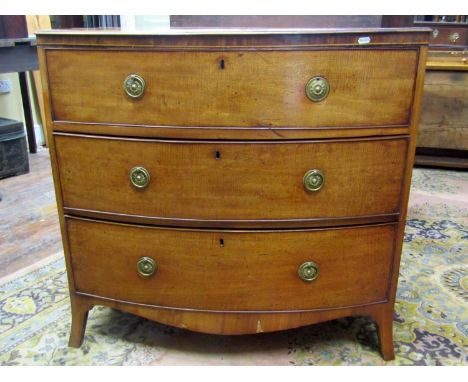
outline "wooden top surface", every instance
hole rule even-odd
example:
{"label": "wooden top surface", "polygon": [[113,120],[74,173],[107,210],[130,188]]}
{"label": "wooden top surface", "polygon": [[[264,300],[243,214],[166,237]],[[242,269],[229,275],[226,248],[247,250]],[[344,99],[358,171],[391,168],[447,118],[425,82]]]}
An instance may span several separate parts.
{"label": "wooden top surface", "polygon": [[315,35],[330,34],[359,34],[366,33],[370,34],[383,33],[421,33],[430,32],[431,28],[421,27],[415,28],[169,28],[147,29],[101,28],[95,28],[89,29],[85,28],[41,30],[36,32],[37,35],[60,35],[83,36],[109,35],[116,36],[137,36],[141,35],[148,36],[162,36],[215,35],[254,35],[277,34],[311,34]]}
{"label": "wooden top surface", "polygon": [[468,51],[464,50],[465,51],[430,51],[428,54],[426,69],[436,71],[436,70],[443,71],[468,71]]}
{"label": "wooden top surface", "polygon": [[177,49],[254,49],[258,47],[262,49],[300,49],[306,47],[339,46],[344,47],[348,46],[423,45],[428,45],[431,30],[427,28],[358,28],[336,29],[309,29],[305,28],[295,29],[285,28],[277,29],[233,28],[225,29],[213,28],[209,29],[195,28],[190,29],[178,28],[165,28],[148,30],[111,28],[112,29],[79,29],[45,30],[37,32],[38,46],[74,46],[134,48]]}

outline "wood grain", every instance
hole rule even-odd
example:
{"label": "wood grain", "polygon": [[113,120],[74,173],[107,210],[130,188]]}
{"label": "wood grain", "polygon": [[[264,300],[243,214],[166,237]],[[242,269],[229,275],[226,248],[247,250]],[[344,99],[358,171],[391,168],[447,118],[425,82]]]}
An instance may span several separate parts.
{"label": "wood grain", "polygon": [[[322,230],[280,231],[221,231],[162,229],[71,219],[67,219],[71,256],[76,288],[78,292],[120,300],[157,306],[215,311],[253,311],[304,310],[350,306],[385,301],[388,285],[385,280],[392,256],[395,225],[384,225],[368,227]],[[314,261],[319,266],[319,277],[312,282],[303,282],[298,275],[298,266],[307,261]],[[154,259],[159,267],[151,278],[142,278],[136,270],[137,261],[144,255]],[[366,272],[361,271],[362,263],[366,263]]]}
{"label": "wood grain", "polygon": [[[74,289],[74,280],[69,253],[69,248],[63,210],[62,193],[55,144],[52,133],[52,117],[49,85],[47,73],[48,73],[46,59],[44,50],[38,48],[38,58],[43,88],[42,88],[46,120],[46,127],[45,131],[48,136],[48,140],[50,152],[51,167],[54,183],[55,194],[57,206],[59,222],[66,265],[68,285],[72,296]],[[82,314],[82,310],[79,303],[77,303],[75,310],[72,303],[72,312],[73,320],[76,321],[79,316],[81,322]],[[83,321],[84,325],[72,323],[72,326],[85,328],[86,320]],[[70,338],[70,342],[72,342],[72,338]]]}
{"label": "wood grain", "polygon": [[[432,24],[432,29],[438,31],[437,35],[431,34],[430,45],[437,47],[438,45],[447,47],[454,46],[460,46],[461,48],[468,46],[468,37],[467,30],[466,26],[448,25],[436,25]],[[454,41],[451,38],[455,32],[459,35],[458,39]]]}
{"label": "wood grain", "polygon": [[132,48],[148,48],[170,50],[231,50],[253,50],[257,51],[275,49],[291,50],[310,47],[360,47],[359,37],[370,37],[369,47],[390,46],[411,46],[428,44],[430,28],[426,27],[419,28],[351,28],[329,29],[286,28],[274,29],[229,28],[223,29],[207,28],[183,29],[175,28],[161,29],[157,33],[153,30],[97,29],[79,29],[43,31],[37,33],[38,45],[44,47],[81,47]]}
{"label": "wood grain", "polygon": [[[37,35],[42,76],[53,167],[72,303],[72,328],[69,346],[81,346],[88,312],[94,305],[106,305],[181,328],[219,334],[245,334],[287,329],[349,315],[368,315],[377,322],[382,356],[387,360],[394,358],[392,333],[393,313],[423,86],[429,29],[291,30],[170,30],[162,34],[101,31],[63,31]],[[314,75],[326,76],[332,88],[326,101],[312,104],[305,96],[304,85]],[[123,94],[122,80],[133,71],[145,77],[148,87],[142,100],[130,100]],[[309,195],[301,185],[305,170],[319,167],[325,174],[325,188]],[[138,164],[148,168],[152,178],[149,188],[137,191],[130,186],[127,171]],[[135,270],[136,260],[145,255],[155,256],[160,268],[154,277],[142,280]],[[320,278],[307,285],[297,277],[297,267],[306,260],[319,263]],[[190,229],[159,227],[150,224],[182,225],[189,221],[194,225]],[[358,44],[361,37],[371,38],[365,46]]]}
{"label": "wood grain", "polygon": [[416,154],[415,159],[415,165],[418,166],[434,168],[441,167],[441,168],[462,169],[468,169],[468,154],[463,157],[449,156],[442,154],[438,155],[434,155],[422,154],[420,155]]}
{"label": "wood grain", "polygon": [[462,51],[429,51],[426,66],[427,71],[468,71],[468,52],[466,49]]}
{"label": "wood grain", "polygon": [[[398,282],[400,262],[403,245],[404,235],[406,224],[406,219],[408,208],[408,204],[415,153],[421,107],[424,82],[426,68],[425,65],[427,54],[427,46],[420,49],[420,58],[416,78],[416,85],[415,92],[416,96],[413,105],[413,111],[411,121],[411,130],[410,143],[408,146],[407,157],[403,189],[401,195],[401,207],[394,250],[393,264],[389,272],[390,284],[389,300],[394,303],[395,301]],[[388,316],[380,319],[384,325],[391,325],[392,321],[390,309],[381,313]],[[392,341],[391,335],[391,330],[385,329],[386,333],[385,337],[380,341]],[[393,349],[393,342],[384,344],[384,347]]]}
{"label": "wood grain", "polygon": [[[358,307],[321,310],[304,312],[295,312],[273,313],[267,312],[245,313],[211,313],[207,312],[160,309],[132,303],[125,303],[114,300],[72,293],[73,298],[80,303],[79,309],[90,309],[95,305],[102,305],[137,315],[155,321],[184,329],[205,333],[231,335],[241,335],[253,333],[265,333],[287,329],[295,328],[347,316],[365,316],[369,317],[377,322],[379,329],[391,334],[392,322],[386,318],[392,316],[393,304],[387,303],[372,304]],[[385,361],[394,359],[393,344],[386,335],[386,342],[380,341],[380,350]],[[83,337],[84,332],[73,332],[69,346],[80,347]],[[76,310],[76,317],[81,319],[81,311]]]}
{"label": "wood grain", "polygon": [[417,143],[418,147],[426,147],[464,150],[468,150],[468,73],[463,71],[427,71],[424,88],[424,94],[418,139]]}
{"label": "wood grain", "polygon": [[[54,120],[64,121],[131,124],[143,125],[147,124],[185,126],[221,126],[314,127],[404,125],[409,122],[417,58],[417,50],[357,50],[344,50],[272,52],[174,52],[58,50],[47,50],[47,59]],[[323,102],[312,102],[305,95],[305,86],[311,77],[322,76],[329,80],[330,95]],[[123,89],[124,79],[133,72],[145,78],[147,90],[142,98],[135,100],[126,95]],[[220,60],[224,60],[224,69],[220,69]]]}
{"label": "wood grain", "polygon": [[161,226],[189,228],[253,229],[258,229],[267,228],[272,229],[295,228],[308,228],[333,227],[394,222],[399,221],[399,213],[395,213],[375,215],[367,215],[332,218],[331,217],[288,219],[276,219],[272,220],[264,219],[249,220],[245,219],[228,220],[220,219],[197,219],[160,217],[136,215],[132,215],[114,212],[106,212],[93,210],[64,207],[64,214],[72,216],[77,216],[110,221],[117,221],[127,223],[132,223]]}
{"label": "wood grain", "polygon": [[234,126],[218,127],[176,126],[106,124],[54,121],[52,126],[53,131],[58,132],[90,134],[127,137],[157,138],[215,140],[282,140],[344,138],[403,135],[409,134],[409,125],[397,126],[380,126],[368,127],[364,126],[350,127],[318,127],[313,129],[305,127],[283,127],[279,128],[260,126],[238,127]]}
{"label": "wood grain", "polygon": [[[262,224],[269,226],[267,220],[340,218],[398,213],[406,158],[407,138],[378,138],[358,140],[343,140],[274,142],[231,142],[148,140],[65,135],[54,135],[58,159],[64,206],[70,208],[174,219],[222,220],[226,221],[247,220],[263,220]],[[309,169],[320,169],[325,177],[324,187],[316,192],[307,191],[303,185],[303,176]],[[150,184],[145,189],[137,189],[129,181],[129,171],[136,166],[143,166],[150,173]]]}

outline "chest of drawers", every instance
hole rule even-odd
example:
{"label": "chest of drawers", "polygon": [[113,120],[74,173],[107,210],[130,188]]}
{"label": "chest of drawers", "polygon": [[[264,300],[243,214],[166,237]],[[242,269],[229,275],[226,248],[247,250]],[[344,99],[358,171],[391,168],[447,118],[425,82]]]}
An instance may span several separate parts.
{"label": "chest of drawers", "polygon": [[53,31],[38,33],[39,56],[48,116],[47,126],[71,298],[72,316],[70,346],[81,346],[89,310],[96,305],[105,305],[170,325],[201,332],[234,335],[282,330],[346,316],[369,315],[377,324],[383,358],[393,359],[392,319],[413,160],[429,30],[421,29],[353,30],[171,30],[157,34],[96,31]]}

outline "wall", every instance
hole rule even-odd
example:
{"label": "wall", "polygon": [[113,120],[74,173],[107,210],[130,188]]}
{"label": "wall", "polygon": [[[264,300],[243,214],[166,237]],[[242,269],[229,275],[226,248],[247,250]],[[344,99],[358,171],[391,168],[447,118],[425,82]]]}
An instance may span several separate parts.
{"label": "wall", "polygon": [[[0,93],[0,117],[7,118],[24,122],[24,117],[21,93],[19,81],[17,73],[0,73],[0,80],[10,80],[12,84],[11,92],[7,93]],[[36,134],[36,140],[38,145],[44,144],[44,139],[42,131],[40,127],[41,125],[41,121],[36,98],[31,96],[31,90],[30,93],[30,102],[32,110]],[[31,81],[29,73],[28,75],[28,89],[32,90],[34,85]]]}
{"label": "wall", "polygon": [[12,91],[9,93],[0,93],[0,117],[23,121],[24,123],[24,119],[22,105],[21,94],[18,76],[16,73],[2,73],[0,76],[0,80],[10,80],[12,84]]}

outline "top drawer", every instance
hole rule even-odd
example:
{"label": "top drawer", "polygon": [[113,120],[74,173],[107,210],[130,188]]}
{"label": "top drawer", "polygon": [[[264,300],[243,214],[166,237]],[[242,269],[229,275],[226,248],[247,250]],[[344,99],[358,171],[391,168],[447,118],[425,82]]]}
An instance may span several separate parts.
{"label": "top drawer", "polygon": [[[409,124],[418,54],[416,49],[367,49],[288,51],[229,51],[211,52],[189,51],[59,50],[47,49],[46,54],[53,115],[53,120],[77,122],[169,126],[221,126],[321,127],[405,126]],[[311,101],[306,94],[306,84],[317,75],[328,81],[329,91],[327,98],[317,102]],[[124,92],[124,81],[130,74],[137,74],[145,80],[145,90],[140,98],[131,98]]]}

